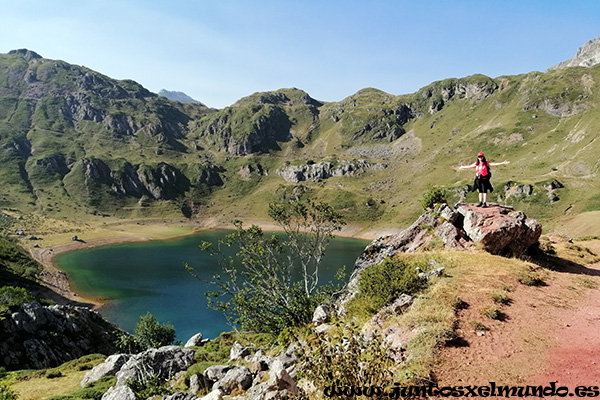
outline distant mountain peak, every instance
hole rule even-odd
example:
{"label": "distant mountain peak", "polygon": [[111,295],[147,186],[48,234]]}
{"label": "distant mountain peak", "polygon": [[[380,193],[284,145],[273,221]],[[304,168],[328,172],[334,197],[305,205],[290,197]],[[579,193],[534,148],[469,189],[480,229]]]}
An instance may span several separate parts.
{"label": "distant mountain peak", "polygon": [[41,59],[42,57],[37,53],[33,51],[26,49],[15,49],[17,50],[12,50],[7,54],[20,54],[24,55],[27,60],[34,59]]}
{"label": "distant mountain peak", "polygon": [[185,103],[194,103],[202,105],[205,105],[199,101],[194,99],[185,93],[184,92],[176,91],[170,91],[163,89],[161,89],[158,93],[159,96],[162,96],[167,98],[171,100],[177,101]]}
{"label": "distant mountain peak", "polygon": [[546,72],[575,66],[590,67],[600,63],[600,36],[587,42],[577,50],[576,55],[570,59],[557,64],[549,68]]}

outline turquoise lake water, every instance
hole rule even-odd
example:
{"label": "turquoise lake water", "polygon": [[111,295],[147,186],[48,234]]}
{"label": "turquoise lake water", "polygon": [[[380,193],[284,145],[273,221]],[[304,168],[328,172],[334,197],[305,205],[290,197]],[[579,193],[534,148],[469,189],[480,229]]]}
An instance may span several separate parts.
{"label": "turquoise lake water", "polygon": [[[201,278],[208,280],[221,271],[217,259],[198,249],[198,245],[204,241],[215,243],[232,231],[217,230],[170,240],[120,244],[80,250],[60,255],[55,259],[57,266],[68,274],[73,289],[85,296],[102,298],[106,305],[99,311],[105,318],[129,332],[133,331],[140,317],[148,312],[152,313],[160,323],[172,323],[177,331],[177,340],[185,341],[198,332],[209,338],[217,337],[220,333],[231,329],[222,313],[208,308],[204,293],[215,288],[192,277],[184,270],[184,262],[194,266]],[[333,280],[337,269],[345,264],[347,277],[351,272],[355,261],[369,242],[356,239],[336,238],[330,243],[322,267],[321,284]]]}

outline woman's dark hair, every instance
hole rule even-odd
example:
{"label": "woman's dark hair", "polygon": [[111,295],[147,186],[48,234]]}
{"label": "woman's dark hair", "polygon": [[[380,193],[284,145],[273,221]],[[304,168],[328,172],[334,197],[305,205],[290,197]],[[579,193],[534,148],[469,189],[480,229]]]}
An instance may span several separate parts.
{"label": "woman's dark hair", "polygon": [[[484,165],[488,164],[487,163],[487,161],[485,157],[485,156],[481,156],[482,160],[481,160]],[[478,165],[479,165],[480,161],[478,156],[477,159],[477,160],[475,164]]]}

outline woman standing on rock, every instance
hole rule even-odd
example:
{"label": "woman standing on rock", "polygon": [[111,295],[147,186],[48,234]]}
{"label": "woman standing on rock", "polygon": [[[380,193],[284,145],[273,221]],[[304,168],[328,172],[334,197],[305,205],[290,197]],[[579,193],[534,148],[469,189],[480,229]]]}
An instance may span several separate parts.
{"label": "woman standing on rock", "polygon": [[487,207],[487,201],[488,191],[493,191],[490,181],[491,175],[490,166],[496,166],[509,164],[509,161],[505,161],[500,163],[491,163],[486,160],[483,151],[477,154],[477,161],[471,165],[463,166],[461,165],[458,169],[476,168],[476,178],[474,184],[479,193],[479,200],[478,207]]}

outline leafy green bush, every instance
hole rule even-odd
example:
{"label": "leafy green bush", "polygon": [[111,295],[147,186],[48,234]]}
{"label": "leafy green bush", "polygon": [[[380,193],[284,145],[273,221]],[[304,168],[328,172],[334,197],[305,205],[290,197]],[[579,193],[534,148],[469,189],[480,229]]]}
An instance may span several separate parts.
{"label": "leafy green bush", "polygon": [[155,317],[152,314],[148,313],[146,315],[140,318],[140,322],[135,327],[134,335],[140,344],[146,349],[150,348],[163,346],[172,344],[174,342],[176,334],[175,329],[172,324],[159,324]]}
{"label": "leafy green bush", "polygon": [[121,350],[129,352],[137,352],[152,348],[169,345],[174,342],[176,334],[175,328],[170,324],[160,324],[152,314],[148,313],[144,316],[140,317],[140,320],[136,326],[133,336],[126,335],[122,335],[117,342],[117,345]]}
{"label": "leafy green bush", "polygon": [[14,400],[18,399],[18,394],[11,389],[10,388],[11,383],[15,382],[15,374],[13,373],[6,375],[4,373],[0,375],[0,400]]}
{"label": "leafy green bush", "polygon": [[446,197],[446,193],[445,189],[433,187],[431,187],[423,196],[422,204],[423,210],[427,210],[433,208],[435,204],[440,203],[447,203]]}
{"label": "leafy green bush", "polygon": [[12,308],[22,306],[22,305],[36,300],[26,289],[17,287],[9,286],[5,286],[0,289],[0,306],[4,306]]}
{"label": "leafy green bush", "polygon": [[125,383],[136,395],[137,398],[142,399],[152,398],[157,395],[159,396],[171,394],[174,391],[165,385],[166,381],[159,373],[147,373],[139,380],[129,378]]}
{"label": "leafy green bush", "polygon": [[368,307],[370,312],[376,312],[382,307],[391,302],[403,293],[412,295],[424,287],[426,280],[418,276],[416,265],[403,262],[386,259],[385,261],[377,265],[372,266],[363,271],[359,280],[359,293],[357,297],[358,302],[362,298],[368,299]]}

